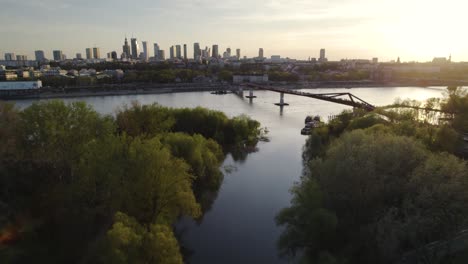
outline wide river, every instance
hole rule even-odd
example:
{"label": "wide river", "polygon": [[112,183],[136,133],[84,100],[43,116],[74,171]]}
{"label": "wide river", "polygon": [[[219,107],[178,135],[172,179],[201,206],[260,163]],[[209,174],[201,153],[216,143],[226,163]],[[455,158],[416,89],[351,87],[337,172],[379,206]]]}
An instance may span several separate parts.
{"label": "wide river", "polygon": [[[234,94],[220,95],[213,95],[208,92],[199,92],[147,95],[88,97],[73,99],[65,99],[65,101],[84,101],[91,105],[100,113],[111,114],[120,106],[136,100],[143,104],[157,103],[168,107],[195,107],[199,106],[224,112],[229,116],[245,114],[261,122],[262,127],[268,127],[270,142],[259,142],[258,151],[249,155],[245,161],[235,162],[230,155],[225,159],[224,166],[234,168],[227,174],[210,211],[206,213],[200,223],[184,218],[178,225],[178,231],[182,233],[183,243],[191,252],[190,263],[288,263],[287,259],[280,259],[277,254],[276,243],[281,231],[274,221],[275,215],[283,208],[289,205],[291,197],[289,190],[300,178],[302,169],[302,149],[307,137],[301,136],[300,131],[304,124],[304,118],[308,115],[319,115],[325,118],[350,107],[299,96],[285,95],[285,102],[291,104],[282,110],[273,104],[279,102],[279,94],[266,91],[255,91],[256,98],[251,102]],[[444,88],[411,88],[399,87],[393,88],[314,89],[304,91],[316,93],[349,92],[374,105],[379,106],[391,104],[397,98],[423,100],[433,97],[442,97]],[[18,107],[26,107],[35,101],[16,101]]]}

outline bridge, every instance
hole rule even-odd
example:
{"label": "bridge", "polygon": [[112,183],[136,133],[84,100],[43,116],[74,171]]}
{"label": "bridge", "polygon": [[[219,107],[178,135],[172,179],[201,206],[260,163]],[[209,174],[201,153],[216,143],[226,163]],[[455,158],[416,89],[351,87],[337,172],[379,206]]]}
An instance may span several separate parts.
{"label": "bridge", "polygon": [[319,93],[319,94],[281,88],[269,86],[264,86],[252,83],[245,83],[240,86],[250,87],[250,95],[246,98],[256,98],[253,94],[253,89],[264,90],[276,92],[280,93],[280,101],[277,105],[281,106],[288,105],[287,103],[284,103],[284,94],[288,94],[307,97],[325,101],[331,102],[363,109],[367,111],[373,111],[375,108],[375,106],[369,103],[350,93]]}

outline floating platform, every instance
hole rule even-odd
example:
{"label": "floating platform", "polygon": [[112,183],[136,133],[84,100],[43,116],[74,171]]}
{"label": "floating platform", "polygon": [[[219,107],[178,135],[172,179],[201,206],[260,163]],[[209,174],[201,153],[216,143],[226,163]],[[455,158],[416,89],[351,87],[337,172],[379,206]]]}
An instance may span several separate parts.
{"label": "floating platform", "polygon": [[287,103],[275,103],[275,105],[280,106],[289,106],[289,104]]}
{"label": "floating platform", "polygon": [[250,96],[245,96],[245,97],[250,99],[257,98],[257,96],[252,96],[248,95]]}

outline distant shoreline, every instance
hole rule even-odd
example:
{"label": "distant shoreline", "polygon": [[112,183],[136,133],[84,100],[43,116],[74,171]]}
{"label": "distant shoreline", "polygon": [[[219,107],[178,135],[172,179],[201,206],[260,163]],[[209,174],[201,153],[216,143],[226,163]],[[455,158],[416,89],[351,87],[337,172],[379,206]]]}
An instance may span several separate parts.
{"label": "distant shoreline", "polygon": [[[106,96],[140,95],[151,94],[160,94],[204,91],[229,90],[237,90],[240,85],[232,84],[221,84],[223,83],[211,84],[184,83],[182,84],[133,84],[122,86],[110,86],[106,85],[89,87],[70,87],[59,89],[54,89],[57,91],[44,90],[30,94],[4,95],[0,97],[1,100],[21,100],[75,98],[85,97]],[[393,83],[357,82],[310,82],[308,83],[273,83],[272,86],[279,86],[291,89],[332,89],[345,88],[349,89],[354,88],[380,88],[403,87],[425,87],[413,84]],[[433,85],[440,87],[446,87],[443,85]]]}

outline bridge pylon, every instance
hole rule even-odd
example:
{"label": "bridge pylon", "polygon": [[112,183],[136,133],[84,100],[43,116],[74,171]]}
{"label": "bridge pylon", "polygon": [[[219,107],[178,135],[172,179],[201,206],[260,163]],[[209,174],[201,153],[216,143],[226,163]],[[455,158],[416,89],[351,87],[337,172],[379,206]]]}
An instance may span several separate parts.
{"label": "bridge pylon", "polygon": [[257,96],[254,96],[253,91],[252,87],[251,89],[250,87],[249,95],[245,97],[250,99],[257,98]]}
{"label": "bridge pylon", "polygon": [[275,105],[282,107],[285,106],[289,106],[289,104],[284,102],[284,94],[282,91],[280,94],[280,101],[279,103],[275,103]]}

